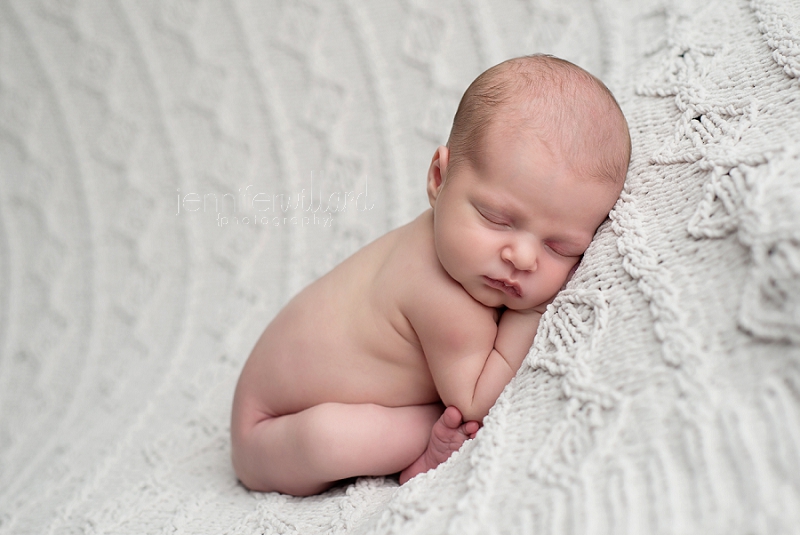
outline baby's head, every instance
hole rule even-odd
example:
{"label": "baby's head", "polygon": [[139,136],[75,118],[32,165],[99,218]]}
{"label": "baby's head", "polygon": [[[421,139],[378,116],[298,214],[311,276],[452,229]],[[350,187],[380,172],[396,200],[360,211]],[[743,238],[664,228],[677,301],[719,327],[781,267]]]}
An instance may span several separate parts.
{"label": "baby's head", "polygon": [[438,258],[451,277],[458,281],[475,299],[488,306],[522,309],[541,307],[553,297],[566,281],[621,192],[630,157],[630,140],[625,119],[611,92],[596,78],[571,63],[547,55],[511,59],[484,72],[467,89],[458,108],[447,147],[438,147],[428,172],[428,195],[434,211],[434,233]]}
{"label": "baby's head", "polygon": [[584,165],[580,171],[585,177],[611,181],[621,186],[627,171],[631,149],[627,123],[613,95],[601,81],[581,68],[565,60],[545,55],[534,55],[507,60],[485,71],[468,88],[462,98],[455,116],[448,143],[451,166],[465,163],[478,164],[481,156],[487,149],[484,140],[490,128],[504,129],[511,135],[525,131],[535,136],[551,150],[574,165]]}

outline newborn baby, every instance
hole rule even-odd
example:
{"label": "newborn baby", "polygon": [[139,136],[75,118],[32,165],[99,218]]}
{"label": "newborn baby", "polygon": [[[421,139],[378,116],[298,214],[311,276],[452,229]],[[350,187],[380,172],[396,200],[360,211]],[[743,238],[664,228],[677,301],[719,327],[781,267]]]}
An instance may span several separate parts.
{"label": "newborn baby", "polygon": [[482,421],[527,354],[546,306],[566,282],[620,194],[629,161],[630,141],[626,122],[613,96],[599,80],[569,62],[545,55],[508,60],[484,72],[470,85],[460,103],[447,146],[437,147],[427,172],[427,192],[431,207],[412,221],[369,244],[295,296],[265,329],[244,367],[235,392],[231,425],[233,466],[240,481],[251,490],[313,495],[348,477],[400,473],[400,483],[441,463],[477,432]]}

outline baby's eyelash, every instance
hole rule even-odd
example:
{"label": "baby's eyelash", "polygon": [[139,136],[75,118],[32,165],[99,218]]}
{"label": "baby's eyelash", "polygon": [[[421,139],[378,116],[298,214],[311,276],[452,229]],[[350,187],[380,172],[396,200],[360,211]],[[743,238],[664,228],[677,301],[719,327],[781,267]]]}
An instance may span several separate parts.
{"label": "baby's eyelash", "polygon": [[557,249],[553,247],[553,246],[547,243],[545,243],[545,246],[552,251],[560,256],[567,256],[565,255]]}
{"label": "baby's eyelash", "polygon": [[479,214],[485,219],[490,222],[494,224],[501,225],[508,225],[508,223],[500,218],[498,218],[495,216],[486,214],[483,210],[478,209]]}
{"label": "baby's eyelash", "polygon": [[546,244],[547,247],[560,256],[570,258],[582,256],[582,253],[581,255],[577,255],[561,250],[558,249],[549,244]]}

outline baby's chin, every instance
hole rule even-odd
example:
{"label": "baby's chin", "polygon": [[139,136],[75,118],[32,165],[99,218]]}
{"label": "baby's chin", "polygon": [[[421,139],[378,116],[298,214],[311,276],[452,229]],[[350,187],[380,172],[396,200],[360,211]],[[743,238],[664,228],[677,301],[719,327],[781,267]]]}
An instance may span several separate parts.
{"label": "baby's chin", "polygon": [[507,309],[512,310],[523,312],[524,311],[535,311],[543,314],[545,311],[549,302],[544,303],[534,306],[506,306]]}
{"label": "baby's chin", "polygon": [[502,296],[497,296],[489,295],[488,297],[483,295],[477,296],[472,293],[468,292],[475,300],[487,307],[494,308],[499,308],[503,307],[510,310],[520,311],[533,310],[544,312],[544,311],[551,300],[537,305],[524,300],[512,299],[506,299]]}
{"label": "baby's chin", "polygon": [[529,301],[520,301],[509,303],[504,303],[507,309],[518,311],[536,311],[543,315],[549,305],[555,297],[555,295],[543,302],[532,303]]}
{"label": "baby's chin", "polygon": [[480,292],[471,292],[465,286],[465,290],[474,300],[483,305],[490,308],[498,308],[506,306],[502,297],[503,296],[496,296],[491,294],[487,295]]}

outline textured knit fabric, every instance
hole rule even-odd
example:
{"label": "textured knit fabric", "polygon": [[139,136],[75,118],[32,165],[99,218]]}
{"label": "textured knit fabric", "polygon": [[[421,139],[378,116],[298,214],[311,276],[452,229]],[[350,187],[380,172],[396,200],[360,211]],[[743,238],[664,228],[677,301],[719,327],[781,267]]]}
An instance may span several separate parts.
{"label": "textured knit fabric", "polygon": [[[580,0],[436,1],[0,0],[0,534],[506,534],[800,534],[800,4],[794,0]],[[628,116],[634,153],[624,192],[569,285],[546,311],[528,358],[485,421],[485,427],[444,465],[401,486],[392,478],[359,478],[310,499],[249,492],[237,483],[230,463],[229,414],[236,378],[259,333],[291,296],[362,246],[426,209],[425,174],[434,149],[445,141],[460,95],[476,75],[505,58],[544,51],[576,62],[608,83]]]}

